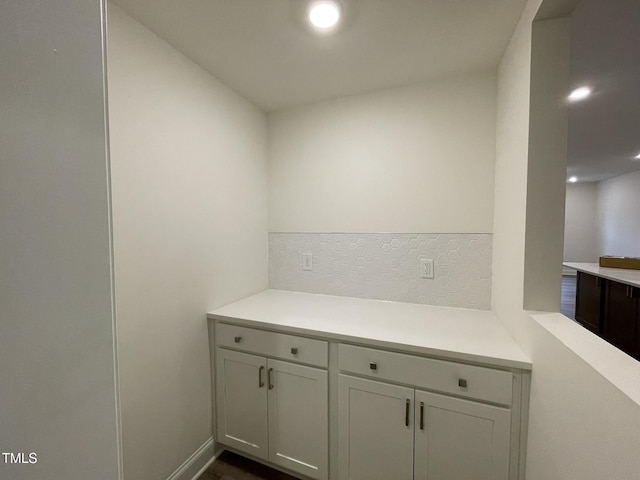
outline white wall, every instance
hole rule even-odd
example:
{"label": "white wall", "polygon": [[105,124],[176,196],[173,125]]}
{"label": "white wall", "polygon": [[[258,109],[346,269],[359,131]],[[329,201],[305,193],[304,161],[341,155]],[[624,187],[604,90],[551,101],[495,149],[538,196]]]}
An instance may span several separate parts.
{"label": "white wall", "polygon": [[0,478],[15,480],[42,478],[57,480],[98,478],[119,479],[119,455],[111,259],[109,221],[109,195],[104,92],[102,3],[98,0],[60,0],[52,3],[33,0],[7,0],[0,4],[0,453],[36,453],[37,464],[9,465],[0,456]]}
{"label": "white wall", "polygon": [[[498,105],[493,281],[493,309],[533,361],[533,370],[527,458],[527,480],[571,479],[594,480],[609,478],[634,480],[640,468],[640,407],[560,341],[537,323],[522,308],[523,302],[527,173],[528,166],[531,23],[541,0],[529,0],[519,25],[499,66],[498,79]],[[547,235],[548,231],[539,231],[540,236]],[[528,241],[535,241],[535,236],[529,236]]]}
{"label": "white wall", "polygon": [[518,341],[528,338],[531,323],[523,319],[524,244],[525,240],[527,165],[528,147],[530,76],[531,22],[541,0],[529,0],[518,26],[500,63],[498,71],[497,124],[495,179],[494,236],[493,282],[492,308]]}
{"label": "white wall", "polygon": [[119,329],[125,478],[131,479],[164,479],[211,437],[211,396],[209,350],[205,311],[267,288],[267,188],[265,115],[113,5],[109,5],[109,105],[111,128],[116,289]]}
{"label": "white wall", "polygon": [[298,107],[269,115],[269,227],[271,232],[355,232],[488,233],[492,231],[493,205],[493,168],[495,149],[495,72],[477,72],[454,78]]}
{"label": "white wall", "polygon": [[616,177],[595,183],[567,184],[564,261],[575,262],[597,262],[600,255],[640,256],[640,215],[637,210],[640,203],[640,171]]}
{"label": "white wall", "polygon": [[570,84],[570,63],[571,25],[568,18],[557,18],[538,23],[532,38],[531,61],[529,144],[528,154],[529,160],[527,166],[524,289],[524,308],[548,311],[557,311],[560,305],[562,274],[562,261],[565,193],[568,147],[568,109],[564,100]]}
{"label": "white wall", "polygon": [[598,220],[600,231],[601,251],[603,255],[619,255],[640,257],[640,171],[598,182]]}
{"label": "white wall", "polygon": [[599,242],[598,201],[598,183],[585,183],[567,184],[565,210],[564,247],[563,261],[568,262],[583,262],[590,263],[597,262],[600,254]]}

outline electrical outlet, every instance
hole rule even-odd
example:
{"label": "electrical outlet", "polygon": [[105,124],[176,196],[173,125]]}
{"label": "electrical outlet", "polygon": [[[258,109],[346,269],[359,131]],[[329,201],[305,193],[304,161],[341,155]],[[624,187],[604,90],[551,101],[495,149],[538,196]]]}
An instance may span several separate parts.
{"label": "electrical outlet", "polygon": [[421,277],[427,279],[434,279],[434,263],[433,259],[422,258],[420,266],[421,270]]}
{"label": "electrical outlet", "polygon": [[312,271],[313,269],[313,260],[312,253],[303,253],[302,256],[302,270],[305,271]]}

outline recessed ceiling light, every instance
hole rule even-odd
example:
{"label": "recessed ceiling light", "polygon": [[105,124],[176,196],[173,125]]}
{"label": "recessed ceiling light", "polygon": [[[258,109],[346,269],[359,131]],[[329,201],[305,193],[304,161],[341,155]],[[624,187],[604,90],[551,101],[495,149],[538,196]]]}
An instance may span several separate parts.
{"label": "recessed ceiling light", "polygon": [[635,159],[640,159],[640,153],[633,158]]}
{"label": "recessed ceiling light", "polygon": [[572,183],[576,183],[578,179],[577,178],[576,176],[573,176],[568,179],[568,182]]}
{"label": "recessed ceiling light", "polygon": [[326,31],[336,26],[340,18],[341,12],[340,6],[338,2],[333,0],[318,0],[310,2],[308,9],[308,18],[313,27],[323,31]]}
{"label": "recessed ceiling light", "polygon": [[591,95],[592,91],[593,90],[589,87],[584,86],[576,89],[572,91],[568,97],[570,101],[577,101],[582,100],[587,98]]}

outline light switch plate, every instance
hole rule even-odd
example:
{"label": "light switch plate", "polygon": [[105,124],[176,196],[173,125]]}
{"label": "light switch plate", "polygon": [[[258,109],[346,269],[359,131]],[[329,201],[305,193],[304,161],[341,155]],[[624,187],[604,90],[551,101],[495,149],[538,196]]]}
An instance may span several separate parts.
{"label": "light switch plate", "polygon": [[421,262],[420,266],[421,270],[421,277],[427,279],[434,279],[434,260],[432,259],[421,258]]}
{"label": "light switch plate", "polygon": [[312,271],[313,269],[313,258],[312,253],[303,253],[302,256],[302,270],[305,271]]}

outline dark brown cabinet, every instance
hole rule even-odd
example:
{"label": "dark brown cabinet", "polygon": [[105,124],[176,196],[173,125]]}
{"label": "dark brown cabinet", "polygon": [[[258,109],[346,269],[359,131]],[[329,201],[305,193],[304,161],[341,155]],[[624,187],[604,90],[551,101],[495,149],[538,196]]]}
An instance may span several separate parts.
{"label": "dark brown cabinet", "polygon": [[582,272],[578,272],[576,294],[576,320],[581,324],[624,352],[640,360],[640,288],[598,277]]}
{"label": "dark brown cabinet", "polygon": [[601,323],[602,314],[603,280],[599,277],[581,272],[577,272],[576,299],[576,308],[575,319],[585,327],[599,335],[602,333],[602,321]]}
{"label": "dark brown cabinet", "polygon": [[631,286],[612,281],[607,281],[604,294],[603,325],[603,338],[609,342],[632,356],[636,356],[638,343],[638,306],[637,289]]}

